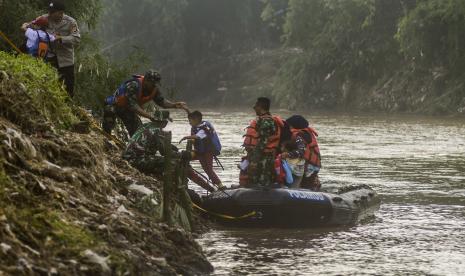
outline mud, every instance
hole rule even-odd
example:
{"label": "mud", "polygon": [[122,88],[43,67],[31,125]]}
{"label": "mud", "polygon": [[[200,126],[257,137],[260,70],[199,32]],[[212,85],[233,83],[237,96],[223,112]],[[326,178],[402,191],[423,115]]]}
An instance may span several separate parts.
{"label": "mud", "polygon": [[212,266],[206,259],[200,247],[194,240],[192,234],[177,226],[169,226],[160,220],[162,201],[162,182],[153,177],[142,174],[121,158],[121,148],[102,134],[95,126],[95,122],[82,111],[75,114],[80,121],[68,129],[60,128],[47,118],[46,114],[31,101],[26,89],[7,72],[0,72],[0,271],[9,274],[97,274],[108,275],[112,274],[187,275],[205,274],[212,271]]}

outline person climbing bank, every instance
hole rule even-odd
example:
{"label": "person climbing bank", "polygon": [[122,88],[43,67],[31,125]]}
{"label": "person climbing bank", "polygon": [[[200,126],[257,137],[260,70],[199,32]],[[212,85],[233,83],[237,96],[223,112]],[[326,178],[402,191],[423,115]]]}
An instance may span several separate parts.
{"label": "person climbing bank", "polygon": [[151,101],[164,108],[174,108],[183,109],[188,112],[187,104],[184,102],[172,102],[164,98],[161,93],[160,88],[161,75],[157,71],[149,70],[143,75],[133,75],[132,78],[126,81],[120,85],[113,95],[109,96],[105,99],[105,103],[102,128],[103,127],[104,131],[110,134],[116,123],[116,117],[119,117],[123,122],[130,136],[132,136],[142,124],[141,120],[139,116],[146,118],[153,121],[153,116],[144,110],[142,106]]}
{"label": "person climbing bank", "polygon": [[[199,160],[200,164],[212,183],[221,190],[225,188],[217,175],[213,169],[213,160],[221,153],[221,144],[219,138],[215,129],[211,123],[203,120],[203,114],[199,111],[194,111],[188,114],[188,119],[191,126],[191,135],[183,137],[179,142],[180,143],[185,140],[194,140],[194,151],[192,160]],[[201,177],[193,171],[189,178],[195,182],[202,181]]]}

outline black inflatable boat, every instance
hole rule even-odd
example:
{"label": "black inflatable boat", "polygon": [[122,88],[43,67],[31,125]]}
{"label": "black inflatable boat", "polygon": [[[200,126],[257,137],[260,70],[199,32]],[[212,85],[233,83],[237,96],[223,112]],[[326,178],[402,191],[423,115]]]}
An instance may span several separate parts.
{"label": "black inflatable boat", "polygon": [[357,187],[346,187],[335,193],[317,192],[301,189],[286,189],[282,188],[262,190],[264,189],[257,189],[241,188],[215,192],[202,198],[197,204],[209,214],[220,222],[242,226],[282,226],[287,227],[320,226],[330,226],[351,225],[363,219],[374,215],[374,212],[378,210],[380,205],[380,199],[376,192],[366,185]]}

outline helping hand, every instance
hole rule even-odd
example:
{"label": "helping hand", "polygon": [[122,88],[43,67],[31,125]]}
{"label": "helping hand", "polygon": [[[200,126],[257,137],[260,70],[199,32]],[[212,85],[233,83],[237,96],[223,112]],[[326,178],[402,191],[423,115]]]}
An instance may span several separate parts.
{"label": "helping hand", "polygon": [[187,111],[188,111],[188,108],[186,103],[184,102],[176,102],[175,105],[175,107],[179,109],[183,109]]}

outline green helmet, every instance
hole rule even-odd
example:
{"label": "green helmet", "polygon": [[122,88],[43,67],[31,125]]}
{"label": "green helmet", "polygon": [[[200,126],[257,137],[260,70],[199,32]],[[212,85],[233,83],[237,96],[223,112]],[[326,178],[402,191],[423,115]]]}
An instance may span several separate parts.
{"label": "green helmet", "polygon": [[161,80],[161,76],[159,72],[154,70],[150,70],[146,72],[144,76],[144,79],[149,81],[153,83],[159,83]]}

